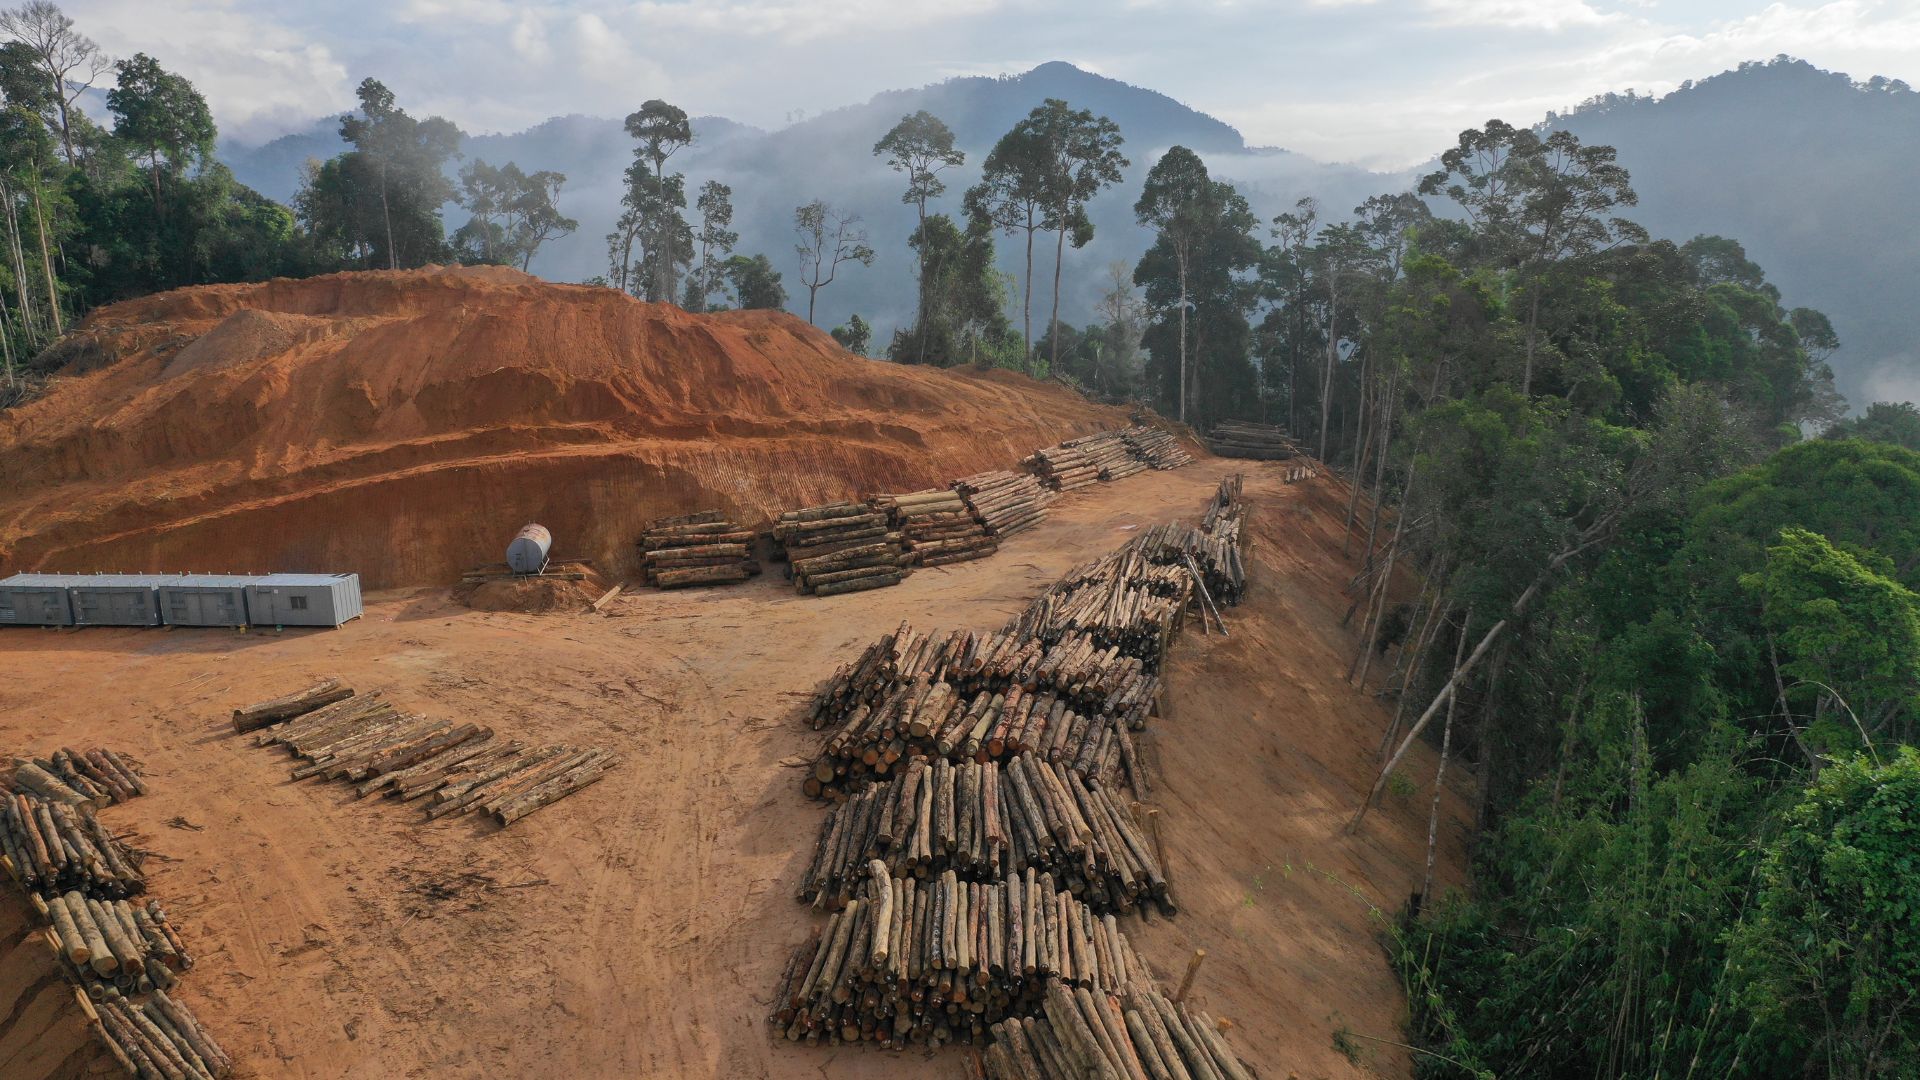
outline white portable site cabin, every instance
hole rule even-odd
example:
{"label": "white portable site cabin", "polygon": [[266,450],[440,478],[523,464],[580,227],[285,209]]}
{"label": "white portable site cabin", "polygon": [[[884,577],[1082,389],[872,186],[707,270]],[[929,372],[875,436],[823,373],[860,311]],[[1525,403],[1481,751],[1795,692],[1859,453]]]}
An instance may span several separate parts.
{"label": "white portable site cabin", "polygon": [[363,614],[358,574],[301,574],[281,573],[254,579],[245,586],[248,620],[255,626],[339,626]]}
{"label": "white portable site cabin", "polygon": [[86,582],[86,577],[78,575],[20,573],[0,580],[0,625],[51,626],[74,626],[74,616],[68,592],[70,584]]}
{"label": "white portable site cabin", "polygon": [[246,587],[259,579],[251,576],[188,574],[159,587],[158,596],[161,615],[166,625],[189,627],[245,627],[248,623]]}
{"label": "white portable site cabin", "polygon": [[77,576],[67,587],[76,626],[156,626],[161,624],[158,596],[159,587],[177,581],[182,575],[95,574]]}

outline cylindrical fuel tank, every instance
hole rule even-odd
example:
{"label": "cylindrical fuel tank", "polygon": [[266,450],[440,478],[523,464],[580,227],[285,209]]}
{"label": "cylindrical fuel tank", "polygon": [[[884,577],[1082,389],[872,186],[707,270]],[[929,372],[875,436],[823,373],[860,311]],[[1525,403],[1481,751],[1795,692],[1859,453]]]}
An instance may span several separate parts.
{"label": "cylindrical fuel tank", "polygon": [[552,538],[548,529],[536,522],[522,528],[508,547],[506,555],[507,564],[514,573],[525,574],[539,573],[545,566],[551,548]]}

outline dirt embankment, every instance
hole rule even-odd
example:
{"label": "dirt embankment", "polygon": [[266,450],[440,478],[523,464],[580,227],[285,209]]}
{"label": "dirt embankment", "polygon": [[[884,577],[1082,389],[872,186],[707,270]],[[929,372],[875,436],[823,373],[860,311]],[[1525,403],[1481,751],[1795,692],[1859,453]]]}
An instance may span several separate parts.
{"label": "dirt embankment", "polygon": [[462,568],[494,561],[518,525],[536,519],[555,530],[558,555],[593,558],[615,573],[628,569],[634,539],[647,519],[695,508],[721,508],[740,521],[762,521],[784,508],[879,490],[911,489],[1010,464],[1037,447],[1124,421],[1122,413],[1018,376],[896,367],[843,353],[826,334],[780,312],[694,315],[599,288],[549,284],[507,269],[427,269],[188,289],[104,308],[59,347],[73,359],[46,398],[0,416],[0,570],[335,570],[360,572],[368,588],[449,581]]}

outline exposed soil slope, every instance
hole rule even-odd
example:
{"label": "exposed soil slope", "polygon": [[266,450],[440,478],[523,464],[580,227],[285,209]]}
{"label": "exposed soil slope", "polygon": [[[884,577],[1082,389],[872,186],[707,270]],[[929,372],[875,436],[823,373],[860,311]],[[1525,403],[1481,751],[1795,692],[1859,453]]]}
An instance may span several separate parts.
{"label": "exposed soil slope", "polygon": [[[1353,635],[1338,624],[1353,563],[1338,554],[1341,499],[1320,481],[1284,486],[1280,466],[1209,460],[1072,494],[992,558],[916,573],[899,587],[829,599],[797,598],[772,574],[733,588],[620,596],[604,615],[480,613],[456,605],[443,587],[372,595],[366,618],[341,630],[238,635],[228,631],[0,631],[0,747],[115,746],[145,761],[154,793],[113,812],[138,845],[165,855],[148,873],[200,960],[181,994],[240,1061],[243,1078],[698,1077],[863,1080],[959,1077],[966,1055],[812,1049],[775,1040],[762,1022],[774,979],[812,916],[792,898],[825,810],[799,795],[800,772],[819,739],[792,715],[819,678],[903,618],[920,627],[994,628],[1074,564],[1112,549],[1145,523],[1196,515],[1221,474],[1246,468],[1252,577],[1245,604],[1226,613],[1230,636],[1201,636],[1191,623],[1172,653],[1168,712],[1142,735],[1183,912],[1127,928],[1163,978],[1176,980],[1193,946],[1211,952],[1193,992],[1267,1080],[1408,1076],[1404,1055],[1361,1038],[1358,1064],[1334,1050],[1335,1030],[1392,1040],[1404,1005],[1368,906],[1397,907],[1422,874],[1428,796],[1389,797],[1356,839],[1340,828],[1367,785],[1387,710],[1342,680]],[[387,694],[404,708],[492,724],[529,740],[591,743],[620,749],[627,763],[597,785],[504,831],[463,818],[420,824],[417,810],[287,778],[289,759],[229,733],[228,710],[331,672]],[[1467,799],[1451,791],[1443,806],[1441,880],[1461,881]],[[1406,771],[1425,788],[1435,755],[1418,747]]]}
{"label": "exposed soil slope", "polygon": [[599,288],[550,284],[504,268],[427,269],[188,289],[104,308],[59,346],[70,362],[47,397],[0,417],[0,568],[359,572],[368,588],[447,581],[460,569],[496,560],[519,525],[535,519],[554,529],[558,555],[592,558],[623,571],[643,523],[663,514],[715,507],[751,523],[790,507],[876,491],[912,489],[1014,462],[1037,447],[1124,421],[1121,413],[1018,376],[902,368],[845,354],[828,335],[780,312],[694,315]]}

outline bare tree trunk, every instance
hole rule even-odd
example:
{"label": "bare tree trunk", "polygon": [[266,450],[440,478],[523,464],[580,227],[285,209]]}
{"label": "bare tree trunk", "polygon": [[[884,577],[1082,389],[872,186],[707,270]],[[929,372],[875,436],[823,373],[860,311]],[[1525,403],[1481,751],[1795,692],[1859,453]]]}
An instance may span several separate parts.
{"label": "bare tree trunk", "polygon": [[[1368,359],[1363,358],[1362,370],[1360,379],[1361,405],[1358,433],[1355,443],[1348,503],[1343,530],[1342,555],[1348,553],[1359,494],[1367,463],[1370,459],[1371,449],[1367,437],[1368,423],[1371,415],[1378,411],[1368,409],[1367,376]],[[1367,558],[1371,562],[1373,553],[1370,544]]]}
{"label": "bare tree trunk", "polygon": [[1179,419],[1183,423],[1187,422],[1187,408],[1189,364],[1187,340],[1188,277],[1186,260],[1183,254],[1179,264],[1180,287],[1178,330],[1179,336],[1179,374],[1180,382],[1178,400]]}
{"label": "bare tree trunk", "polygon": [[1446,588],[1445,570],[1436,579],[1433,599],[1429,606],[1411,657],[1403,651],[1396,675],[1400,675],[1400,687],[1397,693],[1395,713],[1383,734],[1376,752],[1379,761],[1384,762],[1405,714],[1407,695],[1411,682],[1420,673],[1427,652],[1437,637],[1442,622],[1437,616],[1450,606],[1450,597]]}
{"label": "bare tree trunk", "polygon": [[17,208],[11,189],[0,188],[0,195],[4,195],[4,201],[10,250],[13,261],[14,278],[22,316],[23,329],[30,344],[38,339],[40,334],[27,286],[29,276],[24,259],[24,251],[20,236]]}
{"label": "bare tree trunk", "polygon": [[917,313],[918,339],[918,363],[925,365],[927,357],[927,300],[928,294],[926,250],[928,242],[926,230],[926,200],[924,195],[917,201],[919,246],[917,252],[917,270],[918,296]]}
{"label": "bare tree trunk", "polygon": [[1035,229],[1032,210],[1027,213],[1025,265],[1023,300],[1023,327],[1024,361],[1026,373],[1031,376],[1034,372],[1032,343],[1031,338],[1031,293],[1033,258],[1033,241]]}
{"label": "bare tree trunk", "polygon": [[[1367,636],[1362,657],[1355,658],[1359,665],[1358,684],[1364,690],[1366,677],[1371,665],[1386,607],[1393,569],[1406,519],[1404,511],[1397,516],[1395,532],[1388,546],[1387,555],[1377,588],[1380,600],[1371,614],[1371,629]],[[1413,475],[1410,468],[1407,488],[1411,490]],[[1353,680],[1354,672],[1350,666],[1349,679]]]}
{"label": "bare tree trunk", "polygon": [[387,186],[387,167],[383,164],[380,170],[380,191],[383,214],[384,229],[388,248],[390,270],[397,269],[397,251],[395,247]]}
{"label": "bare tree trunk", "polygon": [[28,189],[33,201],[41,255],[41,263],[55,335],[64,334],[64,320],[52,267],[51,248],[37,186],[30,184]]}
{"label": "bare tree trunk", "polygon": [[1490,814],[1492,784],[1495,773],[1495,754],[1499,736],[1497,722],[1502,702],[1499,692],[1514,640],[1510,636],[1500,643],[1497,657],[1493,661],[1488,683],[1486,707],[1480,723],[1480,752],[1476,763],[1477,785],[1475,796],[1475,828],[1478,832],[1487,826]]}
{"label": "bare tree trunk", "polygon": [[[1397,369],[1390,372],[1385,392],[1386,400],[1380,411],[1381,421],[1377,424],[1381,442],[1376,459],[1376,469],[1366,548],[1371,559],[1384,500],[1384,476],[1389,457],[1393,418],[1396,414]],[[1406,507],[1406,493],[1404,489],[1400,502],[1400,513],[1404,514]],[[1411,471],[1407,479],[1411,483]]]}
{"label": "bare tree trunk", "polygon": [[1338,352],[1337,321],[1338,294],[1336,286],[1330,285],[1329,295],[1328,323],[1325,370],[1321,390],[1321,413],[1318,457],[1323,464],[1327,460],[1332,384]]}
{"label": "bare tree trunk", "polygon": [[1540,304],[1540,295],[1537,281],[1531,291],[1530,307],[1526,330],[1522,393],[1523,398],[1530,395],[1531,376],[1534,364],[1536,348],[1538,319]]}
{"label": "bare tree trunk", "polygon": [[1051,344],[1050,349],[1050,373],[1058,366],[1059,344],[1059,323],[1058,314],[1064,252],[1065,224],[1057,232],[1056,255],[1056,264],[1053,285],[1052,310],[1050,321]]}
{"label": "bare tree trunk", "polygon": [[[1442,747],[1434,785],[1434,793],[1430,811],[1425,873],[1420,894],[1424,901],[1431,893],[1436,856],[1438,819],[1451,746],[1451,736],[1458,700],[1457,696],[1449,702],[1443,730]],[[1457,639],[1454,666],[1459,666],[1472,611],[1469,607]]]}

